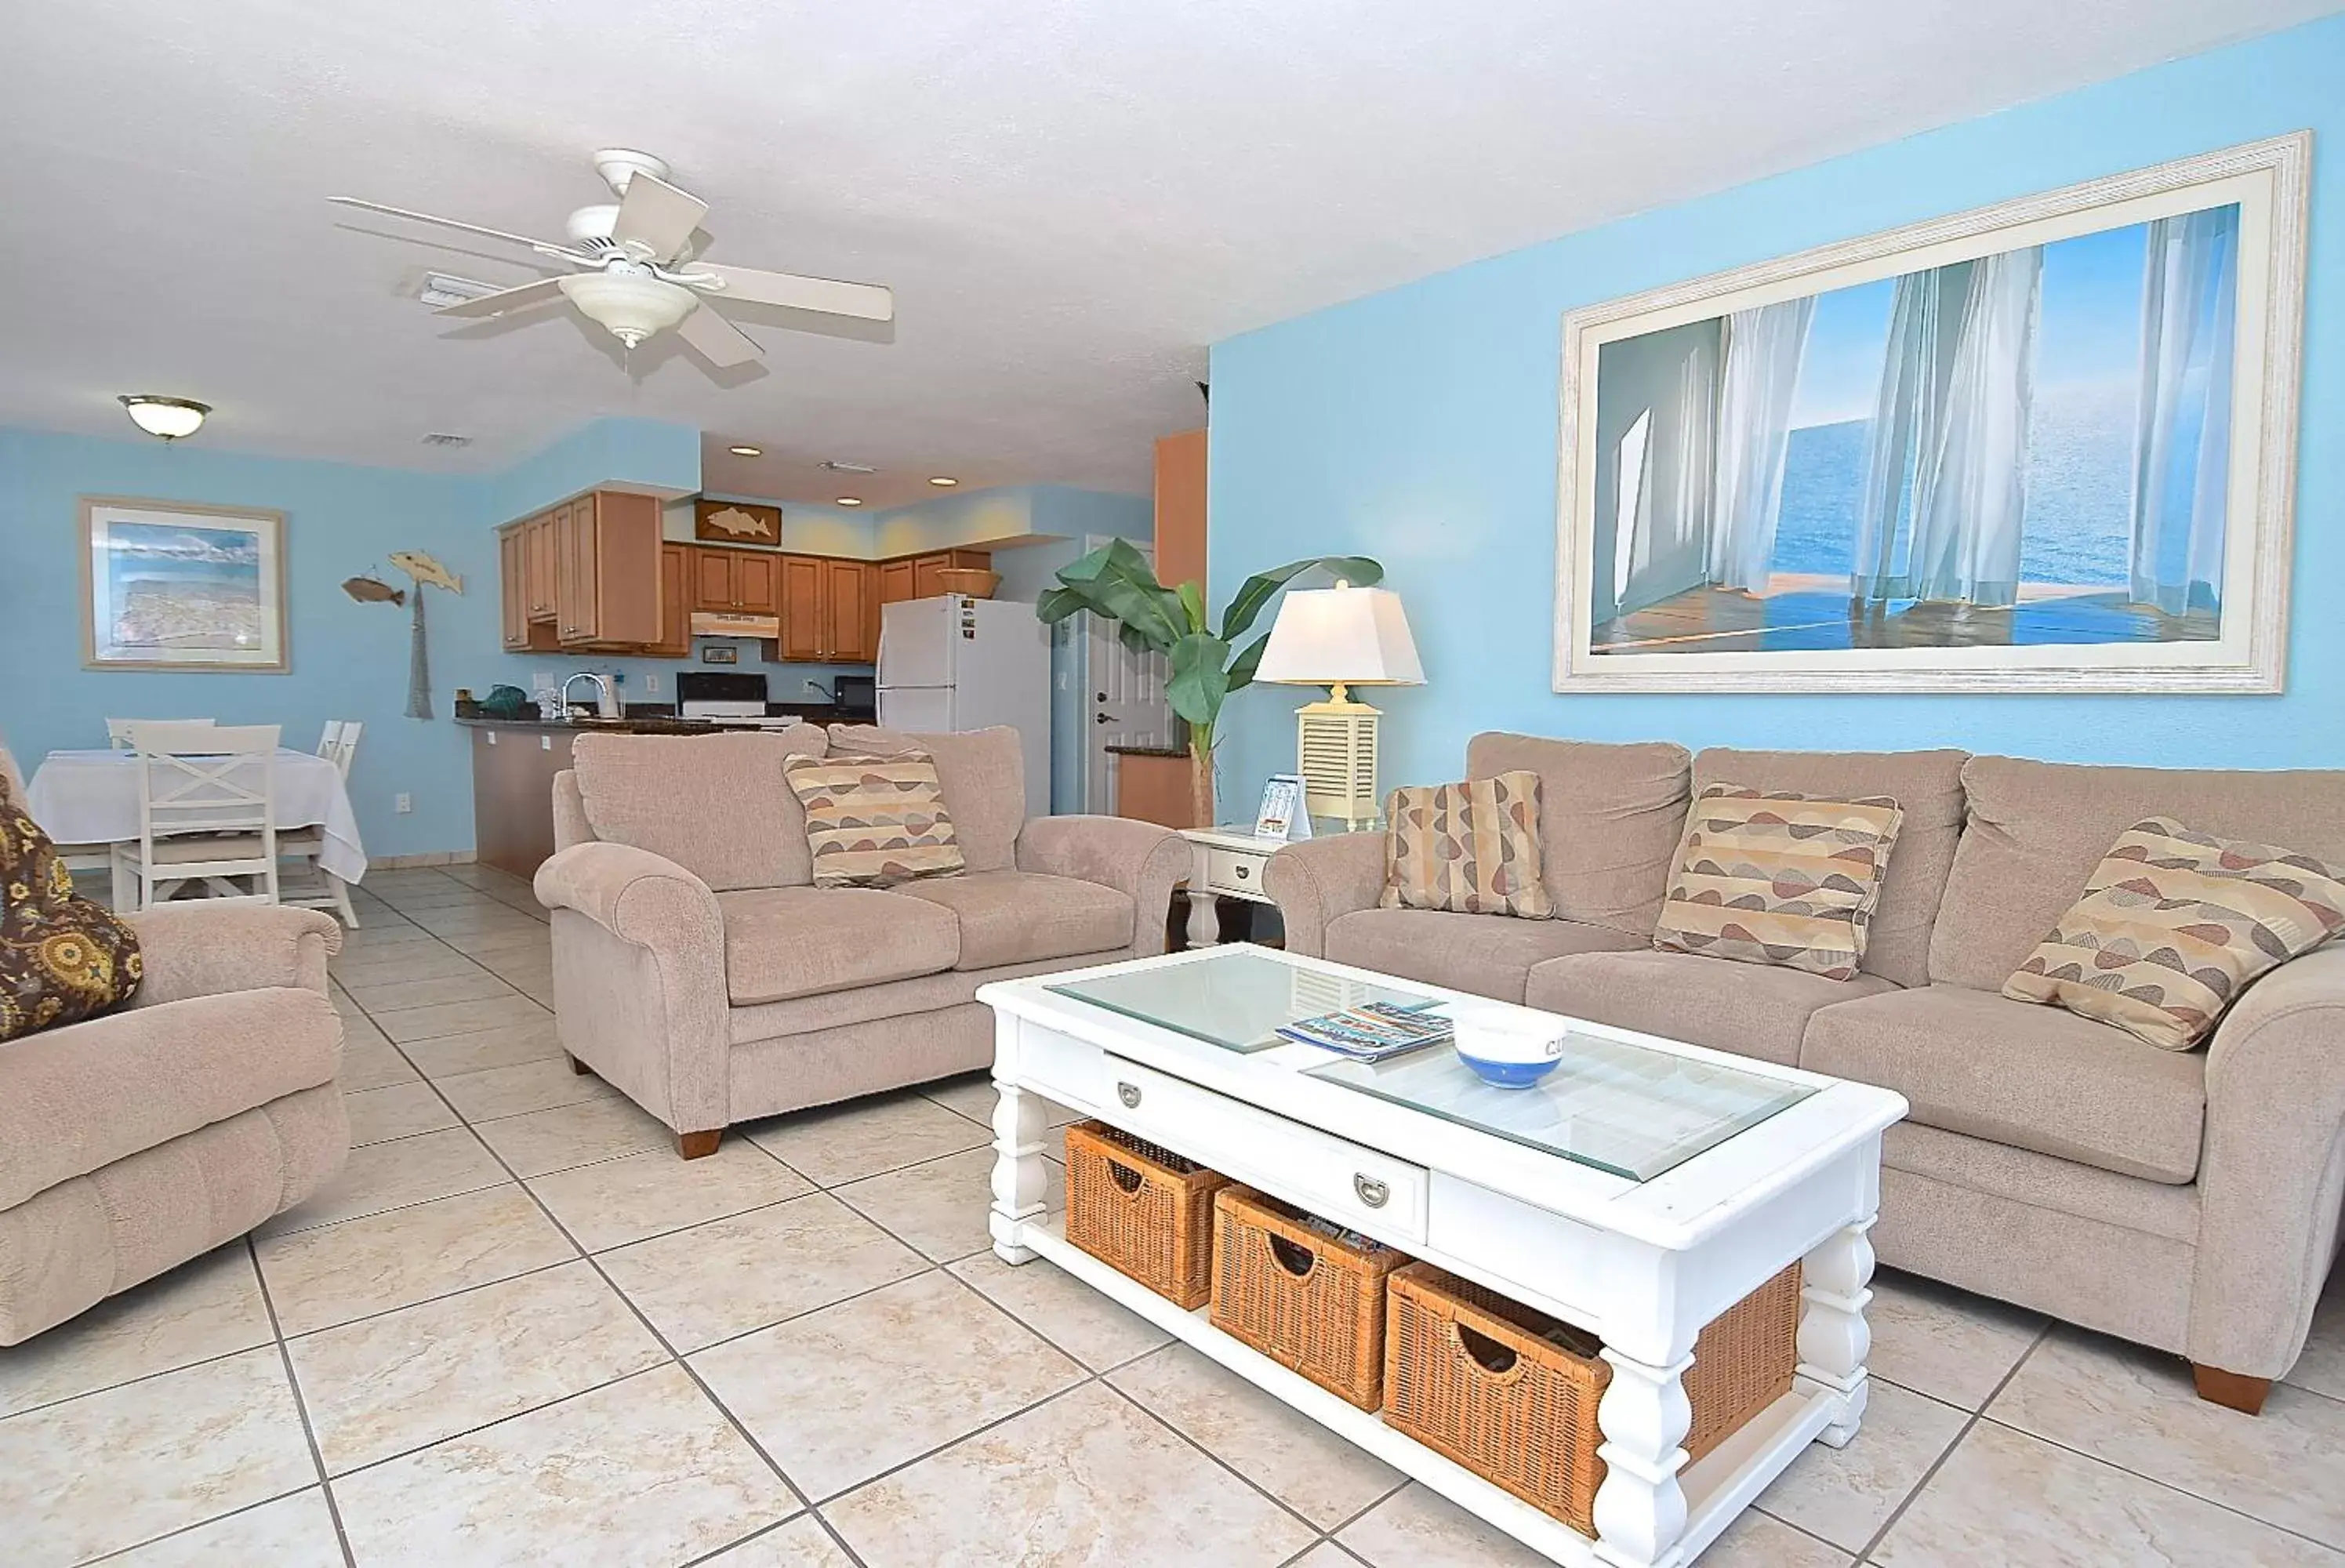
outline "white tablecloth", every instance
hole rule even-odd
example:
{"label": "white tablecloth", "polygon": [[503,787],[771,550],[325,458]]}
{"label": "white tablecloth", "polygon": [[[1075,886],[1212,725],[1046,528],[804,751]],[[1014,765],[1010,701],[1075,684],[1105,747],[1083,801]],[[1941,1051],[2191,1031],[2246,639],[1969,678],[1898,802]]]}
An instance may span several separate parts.
{"label": "white tablecloth", "polygon": [[[26,786],[26,806],[35,822],[58,844],[97,844],[137,839],[139,833],[139,786],[135,756],[125,750],[70,750],[50,752]],[[325,834],[320,865],[349,884],[360,881],[368,865],[343,779],[332,761],[307,753],[279,748],[274,768],[278,823],[280,830],[320,824]]]}

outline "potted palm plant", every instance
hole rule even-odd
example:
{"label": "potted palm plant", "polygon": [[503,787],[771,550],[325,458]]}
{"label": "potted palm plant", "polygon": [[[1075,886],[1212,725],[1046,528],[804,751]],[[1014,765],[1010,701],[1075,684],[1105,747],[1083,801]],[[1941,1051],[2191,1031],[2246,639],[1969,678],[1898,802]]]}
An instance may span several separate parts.
{"label": "potted palm plant", "polygon": [[1213,753],[1219,713],[1229,694],[1252,683],[1268,638],[1267,631],[1241,644],[1273,600],[1294,580],[1318,568],[1363,588],[1380,582],[1384,569],[1374,560],[1358,557],[1318,557],[1298,561],[1247,578],[1224,610],[1218,631],[1211,623],[1201,584],[1192,581],[1169,589],[1158,582],[1146,556],[1120,538],[1056,572],[1058,585],[1040,595],[1037,613],[1045,623],[1055,623],[1084,610],[1112,621],[1127,647],[1166,654],[1170,667],[1165,693],[1172,708],[1188,724],[1193,811],[1198,826],[1213,823]]}

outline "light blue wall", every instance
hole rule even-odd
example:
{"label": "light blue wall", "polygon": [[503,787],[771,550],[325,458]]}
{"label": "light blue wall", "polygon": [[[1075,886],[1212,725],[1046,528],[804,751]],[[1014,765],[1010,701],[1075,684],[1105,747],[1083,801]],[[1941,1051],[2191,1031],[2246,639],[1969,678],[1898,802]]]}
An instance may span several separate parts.
{"label": "light blue wall", "polygon": [[[1386,784],[1456,777],[1468,735],[1487,727],[1592,738],[1825,748],[1963,746],[2065,760],[2257,766],[2345,765],[2345,619],[2334,608],[2345,568],[2345,18],[2333,18],[1512,253],[1223,342],[1212,354],[1210,558],[1217,599],[1246,573],[1305,554],[1360,551],[1381,559],[1404,601],[1429,676],[1426,687],[1382,693]],[[1573,308],[1821,244],[2308,126],[2316,130],[2291,646],[2285,697],[1558,695],[1550,688],[1560,315]],[[1294,689],[1262,686],[1232,700],[1223,768],[1231,798],[1251,800],[1267,772],[1292,767]]]}
{"label": "light blue wall", "polygon": [[[364,844],[373,857],[468,850],[473,843],[469,733],[450,723],[452,691],[505,681],[528,688],[528,670],[543,663],[565,673],[583,665],[571,655],[509,655],[502,651],[495,524],[606,481],[687,492],[698,485],[697,432],[649,420],[601,420],[504,473],[470,478],[240,455],[194,443],[112,440],[2,428],[0,431],[0,733],[29,770],[50,749],[104,746],[107,716],[211,716],[228,723],[279,723],[288,745],[312,747],[326,719],[360,719],[366,726],[350,787]],[[86,671],[82,666],[77,497],[95,494],[271,509],[285,512],[290,669],[282,674]],[[408,582],[385,559],[395,548],[427,551],[463,578],[462,596],[430,592],[427,613],[436,721],[405,718],[411,622],[405,607],[351,601],[339,584],[368,570],[401,587]],[[630,660],[629,700],[642,701],[641,671],[681,668]],[[395,813],[393,796],[410,794],[411,813]]]}

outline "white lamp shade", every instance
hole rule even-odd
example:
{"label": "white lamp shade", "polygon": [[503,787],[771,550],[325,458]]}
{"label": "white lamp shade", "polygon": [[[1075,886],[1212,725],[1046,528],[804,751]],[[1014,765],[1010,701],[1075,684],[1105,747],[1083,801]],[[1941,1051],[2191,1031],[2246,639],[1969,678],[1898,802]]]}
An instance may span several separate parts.
{"label": "white lamp shade", "polygon": [[564,276],[556,280],[563,293],[582,311],[631,348],[656,333],[675,327],[697,307],[700,298],[691,289],[646,276],[619,272],[592,272]]}
{"label": "white lamp shade", "polygon": [[1288,592],[1283,602],[1254,677],[1261,682],[1299,684],[1419,684],[1425,677],[1398,594],[1382,588],[1340,588]]}

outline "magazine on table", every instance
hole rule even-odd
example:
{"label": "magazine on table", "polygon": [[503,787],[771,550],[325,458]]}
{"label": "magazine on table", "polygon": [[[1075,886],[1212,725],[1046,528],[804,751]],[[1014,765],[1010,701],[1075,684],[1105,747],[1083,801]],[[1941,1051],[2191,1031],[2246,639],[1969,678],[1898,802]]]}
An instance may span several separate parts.
{"label": "magazine on table", "polygon": [[1404,1005],[1387,1002],[1373,1002],[1306,1018],[1279,1027],[1277,1033],[1285,1038],[1371,1062],[1453,1039],[1456,1027],[1449,1017],[1426,1010],[1434,1004]]}

